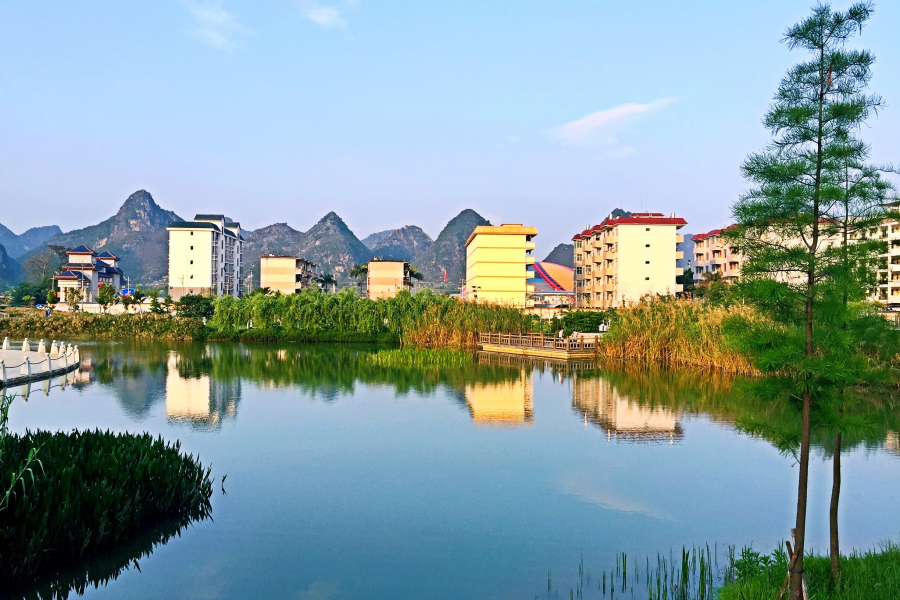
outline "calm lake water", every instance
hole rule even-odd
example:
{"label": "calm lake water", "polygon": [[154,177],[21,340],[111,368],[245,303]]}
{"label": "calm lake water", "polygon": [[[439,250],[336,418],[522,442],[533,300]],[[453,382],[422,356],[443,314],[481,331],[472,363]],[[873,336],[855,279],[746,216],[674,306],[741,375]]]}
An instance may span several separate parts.
{"label": "calm lake water", "polygon": [[[385,366],[372,356],[379,348],[317,345],[247,346],[224,344],[82,343],[85,368],[64,387],[32,385],[26,402],[16,399],[9,417],[12,430],[94,428],[161,434],[211,466],[216,479],[212,520],[193,524],[107,584],[84,592],[89,598],[285,598],[296,599],[429,598],[478,599],[547,597],[548,569],[553,573],[551,596],[568,598],[582,560],[588,574],[615,567],[615,552],[627,552],[631,561],[705,543],[748,545],[769,553],[792,527],[797,468],[767,440],[738,433],[733,422],[741,399],[726,382],[698,374],[629,372],[559,366],[517,359],[478,356],[473,365],[436,368]],[[876,431],[843,456],[842,541],[846,547],[869,548],[900,533],[900,452],[897,435],[900,403],[886,397],[878,402]],[[824,448],[816,448],[812,463],[810,522],[812,546],[826,551],[831,462]],[[224,495],[218,482],[227,473]],[[110,557],[125,564],[127,555]]]}

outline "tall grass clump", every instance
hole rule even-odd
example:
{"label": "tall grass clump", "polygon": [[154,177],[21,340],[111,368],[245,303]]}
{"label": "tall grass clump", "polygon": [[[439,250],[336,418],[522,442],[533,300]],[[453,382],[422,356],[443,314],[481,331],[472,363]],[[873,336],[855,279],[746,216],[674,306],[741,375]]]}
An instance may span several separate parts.
{"label": "tall grass clump", "polygon": [[708,369],[736,375],[755,375],[759,372],[751,363],[748,357],[729,341],[724,330],[729,319],[736,317],[754,321],[758,318],[751,309],[741,305],[716,306],[684,300],[657,298],[648,299],[617,309],[598,351],[602,357],[627,363]]}
{"label": "tall grass clump", "polygon": [[172,445],[150,435],[118,434],[98,431],[64,433],[30,432],[20,435],[7,435],[2,441],[3,462],[0,466],[0,481],[11,481],[36,447],[42,468],[35,468],[25,484],[15,487],[0,515],[0,588],[27,581],[89,558],[95,553],[129,540],[143,528],[169,518],[203,519],[210,515],[212,486],[209,469],[205,469],[194,456],[182,453],[178,442]]}
{"label": "tall grass clump", "polygon": [[[841,575],[837,584],[830,577],[831,565],[829,556],[808,555],[803,562],[808,585],[809,597],[816,600],[895,600],[900,597],[900,546],[889,541],[880,548],[862,552],[854,551],[851,555],[840,557]],[[788,569],[786,552],[779,550],[767,556],[745,548],[738,559],[734,561],[731,576],[718,591],[718,600],[773,600],[780,596]],[[787,598],[786,591],[781,597]]]}

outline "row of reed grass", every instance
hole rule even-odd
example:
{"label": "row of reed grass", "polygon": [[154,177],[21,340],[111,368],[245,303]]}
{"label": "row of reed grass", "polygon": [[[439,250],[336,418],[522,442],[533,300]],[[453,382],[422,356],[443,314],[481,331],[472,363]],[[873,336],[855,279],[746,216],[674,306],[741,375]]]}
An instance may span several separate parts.
{"label": "row of reed grass", "polygon": [[626,363],[713,370],[735,375],[758,375],[760,371],[751,363],[750,358],[729,341],[724,330],[727,321],[733,317],[754,320],[759,318],[751,308],[736,304],[729,306],[713,306],[688,300],[659,298],[645,300],[617,309],[598,351],[602,358]]}

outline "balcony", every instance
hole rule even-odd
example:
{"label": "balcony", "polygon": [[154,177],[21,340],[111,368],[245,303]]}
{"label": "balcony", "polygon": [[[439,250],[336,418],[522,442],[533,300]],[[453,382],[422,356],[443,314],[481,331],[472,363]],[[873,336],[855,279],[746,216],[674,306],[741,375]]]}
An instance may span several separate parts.
{"label": "balcony", "polygon": [[680,250],[676,250],[675,255],[676,260],[685,258],[684,257],[684,252]]}
{"label": "balcony", "polygon": [[679,234],[676,234],[676,243],[683,243],[684,241],[684,236]]}

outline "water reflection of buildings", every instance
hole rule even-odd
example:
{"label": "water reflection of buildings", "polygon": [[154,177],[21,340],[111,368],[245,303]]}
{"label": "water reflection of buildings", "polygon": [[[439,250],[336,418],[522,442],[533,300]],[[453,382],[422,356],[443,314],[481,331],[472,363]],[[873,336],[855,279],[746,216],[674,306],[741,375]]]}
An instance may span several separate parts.
{"label": "water reflection of buildings", "polygon": [[466,384],[464,394],[474,424],[481,426],[516,426],[533,423],[533,396],[532,377],[531,373],[522,372],[522,377],[511,381],[495,382],[475,382]]}
{"label": "water reflection of buildings", "polygon": [[229,381],[218,381],[205,374],[192,377],[182,377],[179,373],[179,362],[183,359],[173,351],[169,356],[167,366],[166,389],[166,413],[168,422],[185,422],[199,428],[218,428],[224,418],[235,419],[241,393],[240,377]]}
{"label": "water reflection of buildings", "polygon": [[898,435],[898,432],[892,431],[888,431],[886,436],[885,443],[885,449],[889,452],[893,454],[900,455],[900,435]]}
{"label": "water reflection of buildings", "polygon": [[606,432],[608,439],[614,438],[628,441],[673,442],[683,437],[683,430],[677,414],[664,408],[641,405],[637,402],[622,396],[608,380],[598,377],[585,377],[575,374],[572,381],[573,391],[572,405],[574,410],[582,415],[585,422],[595,425]]}

